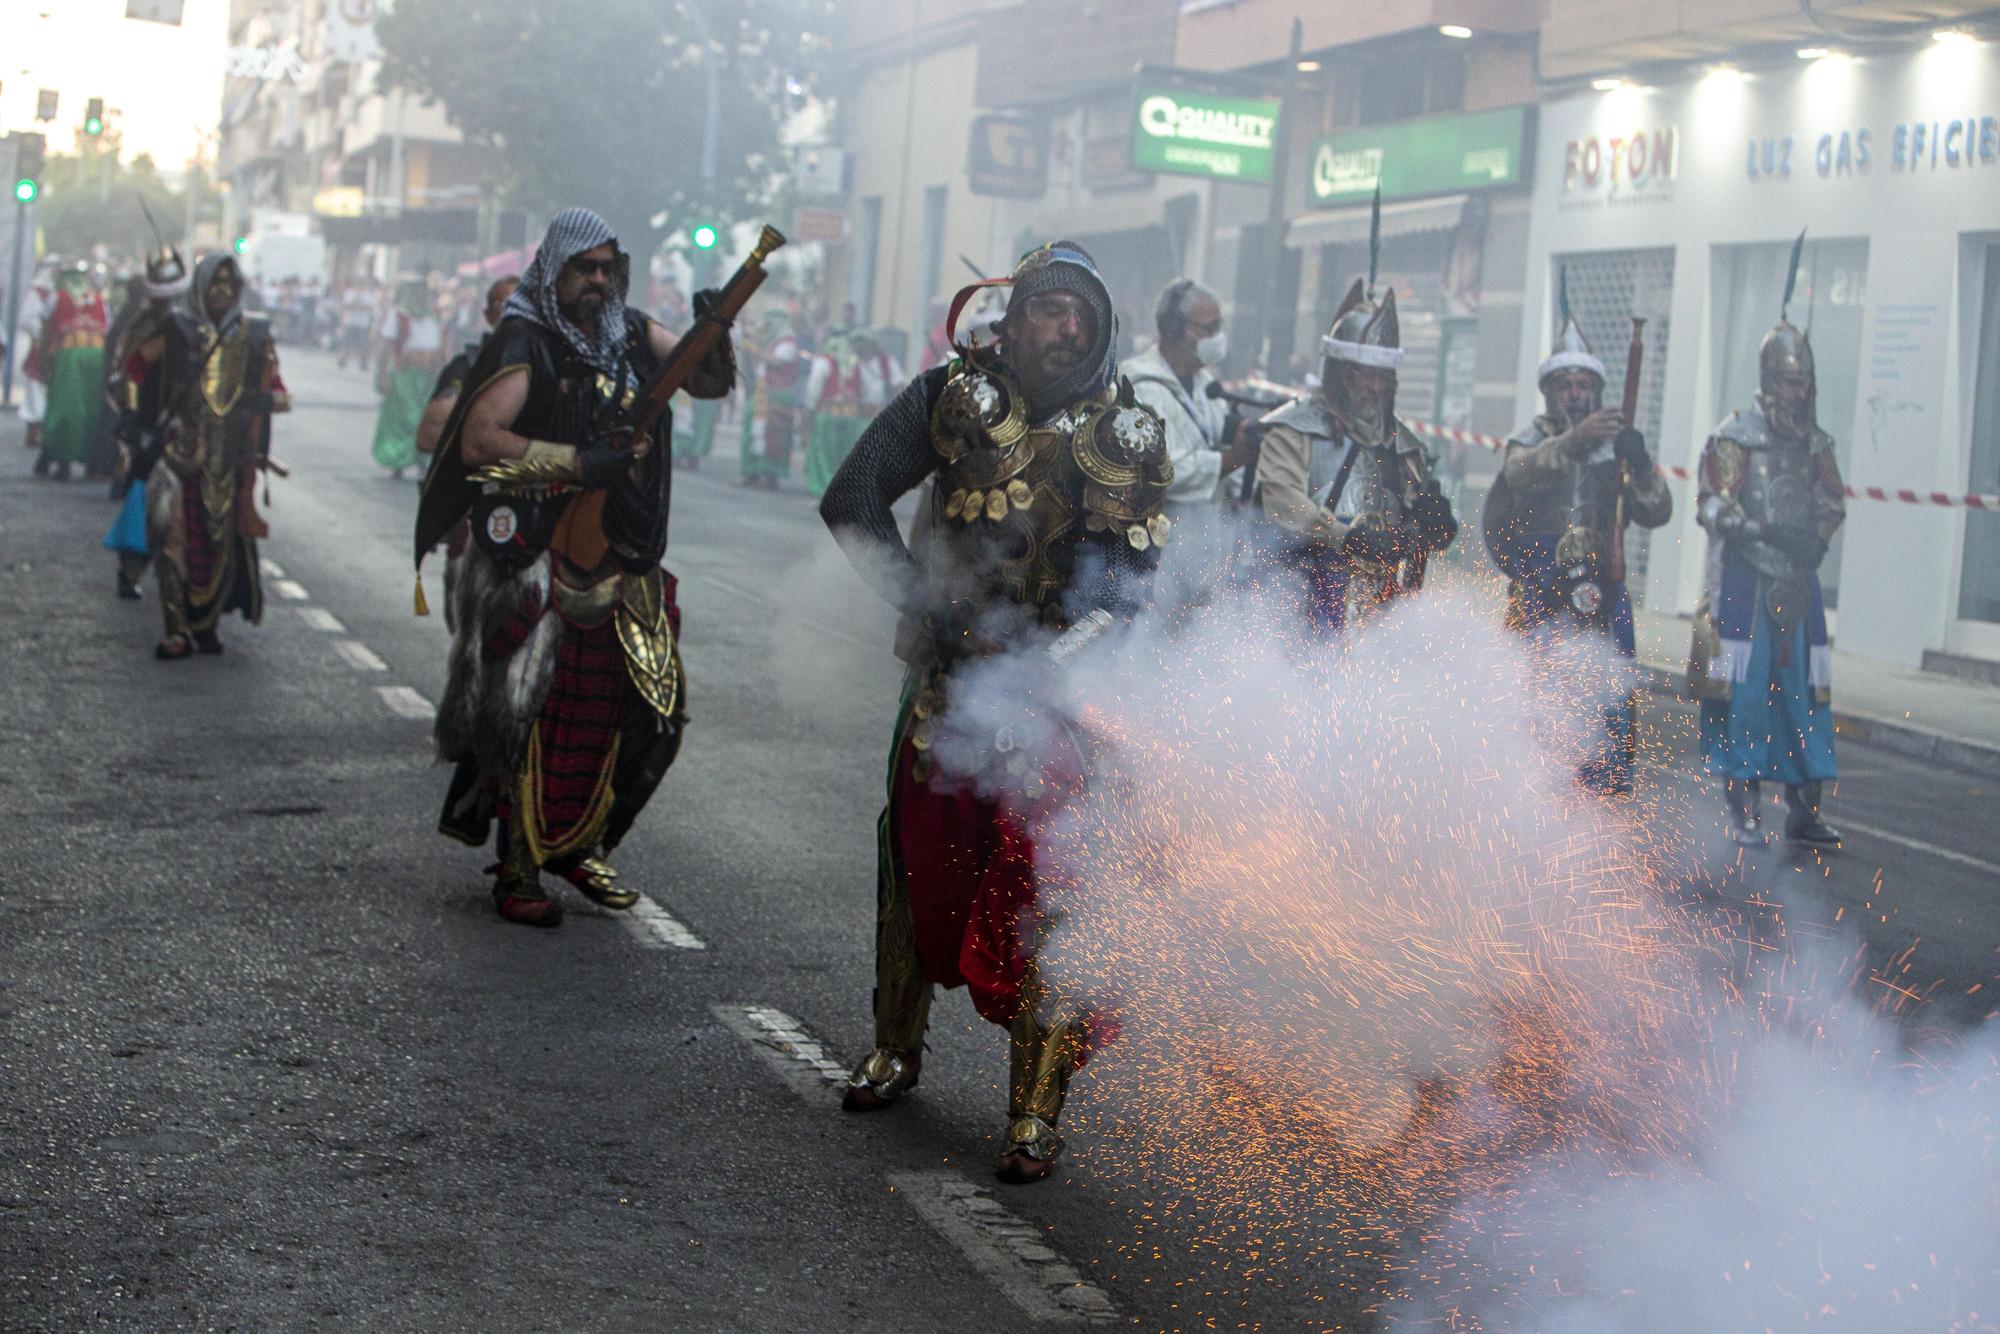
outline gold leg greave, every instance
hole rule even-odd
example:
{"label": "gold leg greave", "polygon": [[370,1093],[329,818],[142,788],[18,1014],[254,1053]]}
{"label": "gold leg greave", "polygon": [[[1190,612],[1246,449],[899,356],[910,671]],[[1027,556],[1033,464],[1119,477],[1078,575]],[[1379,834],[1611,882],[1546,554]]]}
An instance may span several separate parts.
{"label": "gold leg greave", "polygon": [[[885,846],[878,874],[878,913],[876,951],[876,974],[873,1001],[876,1047],[913,1054],[921,1052],[934,992],[933,986],[924,979],[921,960],[917,950],[906,884],[897,873]],[[889,838],[885,813],[883,839]]]}
{"label": "gold leg greave", "polygon": [[186,591],[185,579],[177,565],[170,559],[161,559],[157,564],[156,579],[162,611],[165,637],[191,640],[191,630],[187,616]]}
{"label": "gold leg greave", "polygon": [[1050,998],[1034,960],[1029,961],[1023,981],[1021,999],[1010,1029],[1010,1089],[1008,1146],[1043,1160],[1053,1159],[1063,1148],[1055,1129],[1084,1038],[1080,1016],[1060,1005],[1044,1024],[1042,1010],[1050,1008]]}

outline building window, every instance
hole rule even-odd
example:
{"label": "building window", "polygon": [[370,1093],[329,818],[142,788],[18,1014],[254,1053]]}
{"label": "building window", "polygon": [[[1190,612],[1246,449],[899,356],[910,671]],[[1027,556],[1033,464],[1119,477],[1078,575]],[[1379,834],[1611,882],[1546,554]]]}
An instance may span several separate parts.
{"label": "building window", "polygon": [[[1980,494],[2000,493],[2000,242],[1991,242],[1984,247],[1984,269],[1975,372],[1976,382],[1970,450],[1969,491]],[[1963,620],[2000,624],[2000,513],[1973,510],[1967,512],[1957,616]]]}
{"label": "building window", "polygon": [[849,298],[862,325],[874,324],[874,296],[883,208],[882,196],[870,196],[862,200],[855,236],[849,290]]}
{"label": "building window", "polygon": [[[1570,308],[1589,345],[1606,367],[1605,405],[1615,410],[1622,406],[1634,318],[1644,318],[1644,358],[1633,423],[1658,457],[1663,453],[1660,435],[1670,343],[1674,252],[1670,247],[1557,255],[1552,279],[1549,336],[1544,346],[1551,346],[1560,321],[1555,295],[1566,280]],[[1651,531],[1634,526],[1627,529],[1626,562],[1632,598],[1643,605]],[[1669,454],[1662,460],[1670,465],[1678,461]]]}
{"label": "building window", "polygon": [[[1851,457],[1867,278],[1868,242],[1858,239],[1807,241],[1789,314],[1793,323],[1808,330],[1813,347],[1818,389],[1817,421],[1836,443],[1836,458],[1845,473]],[[1759,387],[1758,348],[1778,318],[1791,244],[1790,240],[1715,248],[1713,259],[1717,399],[1713,418],[1750,406]],[[1837,607],[1843,539],[1838,533],[1819,569],[1826,606]]]}

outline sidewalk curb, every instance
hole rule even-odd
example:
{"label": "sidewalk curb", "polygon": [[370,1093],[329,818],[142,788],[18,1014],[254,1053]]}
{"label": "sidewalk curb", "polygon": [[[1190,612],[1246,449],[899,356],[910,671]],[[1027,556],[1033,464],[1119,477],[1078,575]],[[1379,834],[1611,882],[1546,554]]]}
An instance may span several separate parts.
{"label": "sidewalk curb", "polygon": [[[2000,779],[2000,747],[1939,734],[1901,721],[1834,708],[1836,735],[1843,739],[1860,741],[1915,759],[1927,761],[1984,777]],[[1646,687],[1656,693],[1690,700],[1683,671],[1643,661],[1639,665]]]}

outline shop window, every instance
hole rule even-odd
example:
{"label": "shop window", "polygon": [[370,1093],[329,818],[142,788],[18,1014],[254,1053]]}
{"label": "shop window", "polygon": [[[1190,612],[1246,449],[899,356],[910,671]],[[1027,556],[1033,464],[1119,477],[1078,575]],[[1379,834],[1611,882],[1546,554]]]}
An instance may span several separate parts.
{"label": "shop window", "polygon": [[[1644,319],[1644,355],[1634,423],[1658,457],[1663,453],[1660,432],[1670,340],[1674,252],[1669,246],[1660,248],[1591,252],[1553,257],[1557,273],[1552,274],[1549,330],[1544,346],[1552,345],[1560,320],[1554,295],[1558,290],[1557,275],[1566,281],[1570,307],[1588,343],[1608,369],[1604,403],[1614,409],[1622,405],[1634,317]],[[1643,603],[1651,531],[1635,526],[1628,528],[1626,554],[1629,586],[1635,602]],[[1665,451],[1664,463],[1675,464],[1674,451]]]}
{"label": "shop window", "polygon": [[[1807,240],[1789,313],[1793,322],[1811,333],[1819,392],[1816,407],[1819,425],[1836,441],[1836,456],[1844,473],[1848,468],[1853,447],[1855,406],[1867,285],[1868,242],[1859,239]],[[1713,415],[1715,421],[1751,404],[1759,386],[1758,349],[1763,337],[1777,321],[1792,241],[1716,247],[1713,257],[1717,397]],[[1837,607],[1843,535],[1837,534],[1820,571],[1826,605]]]}
{"label": "shop window", "polygon": [[[1968,490],[1978,494],[2000,493],[2000,241],[1985,245],[1982,299],[1980,305]],[[2000,512],[1967,511],[1957,616],[1964,621],[2000,623]]]}

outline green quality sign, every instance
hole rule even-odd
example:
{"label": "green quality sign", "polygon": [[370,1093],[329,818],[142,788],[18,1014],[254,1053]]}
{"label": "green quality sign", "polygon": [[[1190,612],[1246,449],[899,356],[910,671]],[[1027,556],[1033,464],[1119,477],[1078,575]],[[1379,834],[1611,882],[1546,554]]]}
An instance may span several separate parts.
{"label": "green quality sign", "polygon": [[1528,108],[1518,107],[1466,115],[1446,116],[1337,133],[1322,138],[1314,149],[1308,186],[1310,198],[1319,204],[1366,200],[1379,184],[1384,200],[1509,186],[1521,183]]}
{"label": "green quality sign", "polygon": [[1278,122],[1279,104],[1276,100],[1221,97],[1177,89],[1140,87],[1136,102],[1136,121],[1132,141],[1132,166],[1139,170],[1264,183],[1271,181],[1273,169],[1273,136]]}

